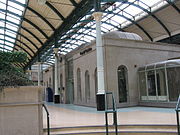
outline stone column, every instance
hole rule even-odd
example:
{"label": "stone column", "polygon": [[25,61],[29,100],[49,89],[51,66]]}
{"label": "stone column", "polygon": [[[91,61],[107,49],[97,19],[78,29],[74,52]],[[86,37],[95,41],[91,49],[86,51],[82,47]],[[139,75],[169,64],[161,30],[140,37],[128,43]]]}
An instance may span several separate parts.
{"label": "stone column", "polygon": [[55,83],[55,90],[54,99],[54,103],[60,103],[60,94],[58,88],[58,53],[59,49],[58,48],[54,48],[55,60],[55,79],[54,77]]}
{"label": "stone column", "polygon": [[98,92],[96,96],[97,104],[97,109],[98,111],[102,111],[105,110],[105,86],[104,79],[105,81],[104,76],[104,66],[103,49],[102,43],[101,26],[101,22],[103,13],[101,12],[94,12],[93,15],[96,22],[96,47],[97,63],[97,74],[98,86],[97,84],[98,88]]}

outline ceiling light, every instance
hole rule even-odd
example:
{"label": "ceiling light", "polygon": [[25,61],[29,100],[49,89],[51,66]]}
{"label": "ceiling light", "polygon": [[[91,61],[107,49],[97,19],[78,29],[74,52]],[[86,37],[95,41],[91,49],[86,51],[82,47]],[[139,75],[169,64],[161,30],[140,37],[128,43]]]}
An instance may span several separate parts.
{"label": "ceiling light", "polygon": [[38,0],[38,2],[40,5],[44,5],[45,4],[47,0]]}

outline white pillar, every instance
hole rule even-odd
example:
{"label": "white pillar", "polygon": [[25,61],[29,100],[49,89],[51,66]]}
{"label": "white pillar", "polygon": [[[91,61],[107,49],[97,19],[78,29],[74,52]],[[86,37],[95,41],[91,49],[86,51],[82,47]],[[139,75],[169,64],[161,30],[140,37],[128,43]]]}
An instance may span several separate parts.
{"label": "white pillar", "polygon": [[29,80],[32,80],[32,71],[31,70],[27,70],[27,72]]}
{"label": "white pillar", "polygon": [[94,12],[93,15],[95,19],[96,23],[96,47],[97,63],[97,71],[98,87],[98,93],[96,94],[105,94],[105,90],[104,77],[104,66],[103,61],[104,63],[103,54],[102,38],[101,31],[101,21],[103,13],[101,12]]}
{"label": "white pillar", "polygon": [[55,58],[55,79],[54,77],[55,81],[55,95],[59,95],[58,84],[58,51],[59,49],[58,48],[54,48]]}
{"label": "white pillar", "polygon": [[38,62],[38,86],[41,86],[41,62]]}

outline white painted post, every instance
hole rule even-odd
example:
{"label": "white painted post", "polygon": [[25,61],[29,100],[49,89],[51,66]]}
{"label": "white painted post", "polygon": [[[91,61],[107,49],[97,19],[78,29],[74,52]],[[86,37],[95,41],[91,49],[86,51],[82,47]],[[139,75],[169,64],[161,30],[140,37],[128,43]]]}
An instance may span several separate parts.
{"label": "white painted post", "polygon": [[41,62],[38,62],[38,86],[41,86],[41,79],[40,81],[41,77]]}
{"label": "white painted post", "polygon": [[98,93],[96,94],[105,94],[105,90],[104,77],[104,66],[103,61],[104,63],[103,54],[102,38],[101,31],[101,21],[103,13],[101,12],[95,12],[94,11],[93,16],[96,22],[96,47],[97,63],[97,71],[98,87]]}
{"label": "white painted post", "polygon": [[57,48],[52,49],[54,50],[55,58],[55,79],[54,77],[55,81],[55,95],[54,93],[55,97],[55,101],[54,99],[55,103],[60,103],[60,96],[59,98],[60,94],[58,88],[58,53],[59,49]]}

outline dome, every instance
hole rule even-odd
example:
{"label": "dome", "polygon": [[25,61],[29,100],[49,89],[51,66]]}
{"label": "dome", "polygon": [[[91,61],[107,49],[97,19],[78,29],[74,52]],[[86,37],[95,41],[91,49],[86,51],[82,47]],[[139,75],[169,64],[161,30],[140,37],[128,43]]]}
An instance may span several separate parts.
{"label": "dome", "polygon": [[138,40],[142,40],[142,38],[138,35],[134,33],[124,32],[117,31],[114,31],[107,33],[103,35],[103,37],[112,38],[113,38],[120,39],[118,38],[123,39]]}

